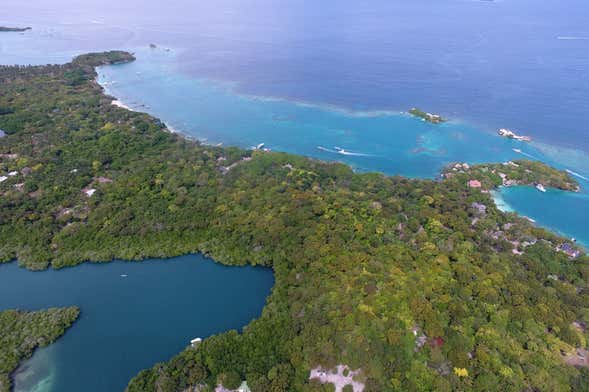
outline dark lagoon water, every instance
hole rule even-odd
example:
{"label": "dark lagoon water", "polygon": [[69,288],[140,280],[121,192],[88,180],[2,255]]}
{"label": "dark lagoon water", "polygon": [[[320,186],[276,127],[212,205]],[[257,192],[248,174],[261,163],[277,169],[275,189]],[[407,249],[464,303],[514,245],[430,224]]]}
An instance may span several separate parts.
{"label": "dark lagoon water", "polygon": [[260,315],[263,306],[273,284],[273,275],[270,269],[247,267],[225,267],[199,255],[190,255],[166,260],[148,260],[141,262],[115,262],[104,264],[87,264],[57,271],[31,272],[18,267],[15,263],[0,266],[0,310],[15,308],[33,310],[51,307],[76,305],[82,309],[80,319],[55,343],[38,351],[18,369],[15,379],[15,392],[122,391],[129,380],[142,369],[168,359],[185,348],[194,337],[204,337],[231,329],[239,329]]}
{"label": "dark lagoon water", "polygon": [[[585,119],[589,111],[589,3],[585,0],[501,0],[491,1],[447,0],[303,1],[239,0],[146,2],[142,0],[52,0],[3,0],[0,15],[3,24],[33,26],[26,34],[0,34],[0,63],[37,64],[65,62],[77,54],[96,50],[127,49],[137,53],[137,63],[99,69],[99,81],[108,92],[136,110],[152,113],[180,132],[207,142],[247,147],[264,142],[269,148],[348,163],[360,171],[373,171],[434,179],[442,166],[452,161],[481,162],[526,158],[540,160],[575,173],[583,188],[579,194],[552,191],[541,193],[532,188],[511,188],[500,192],[506,206],[534,219],[540,224],[589,245],[589,181],[589,127]],[[127,358],[131,365],[139,369],[176,352],[186,343],[184,336],[173,349],[150,341],[154,358]],[[450,118],[451,122],[435,126],[410,117],[403,112],[415,105]],[[497,137],[496,129],[505,127],[535,138],[529,145]],[[59,343],[37,353],[30,364],[57,363],[50,354],[61,347]],[[71,352],[71,363],[86,361],[88,351]],[[28,307],[24,292],[14,306]],[[0,267],[0,282],[4,271],[16,267]]]}

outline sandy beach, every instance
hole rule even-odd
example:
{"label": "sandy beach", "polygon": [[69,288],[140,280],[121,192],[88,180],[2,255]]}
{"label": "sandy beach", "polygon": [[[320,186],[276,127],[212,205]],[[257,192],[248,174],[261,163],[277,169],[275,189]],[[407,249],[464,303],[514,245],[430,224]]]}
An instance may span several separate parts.
{"label": "sandy beach", "polygon": [[125,109],[132,111],[136,111],[131,108],[123,103],[122,101],[118,100],[113,100],[111,103],[112,105]]}

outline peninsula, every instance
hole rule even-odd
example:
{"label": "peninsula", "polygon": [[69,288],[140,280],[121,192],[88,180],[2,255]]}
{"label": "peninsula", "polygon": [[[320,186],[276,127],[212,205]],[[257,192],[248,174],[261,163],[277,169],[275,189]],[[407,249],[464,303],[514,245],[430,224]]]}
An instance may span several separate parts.
{"label": "peninsula", "polygon": [[422,119],[426,121],[430,122],[434,124],[439,124],[447,121],[442,116],[435,114],[429,113],[417,108],[413,108],[409,110],[409,114]]}
{"label": "peninsula", "polygon": [[23,27],[25,28],[17,27],[10,27],[0,26],[0,32],[24,32],[33,29],[30,27]]}
{"label": "peninsula", "polygon": [[27,312],[12,310],[0,311],[0,392],[11,392],[11,384],[10,375],[17,367],[19,362],[30,357],[36,348],[48,345],[64,334],[67,329],[75,322],[79,315],[79,309],[72,307],[68,308],[55,308],[41,311]]}
{"label": "peninsula", "polygon": [[440,181],[354,172],[350,167],[283,153],[204,145],[169,131],[162,122],[146,114],[114,106],[95,81],[95,66],[134,60],[127,52],[110,52],[79,57],[69,64],[37,67],[0,67],[0,107],[8,108],[0,123],[7,136],[0,139],[0,175],[7,177],[0,185],[0,261],[18,259],[21,266],[33,269],[68,267],[88,261],[106,262],[116,258],[134,260],[202,252],[227,265],[261,265],[273,268],[276,283],[260,317],[240,331],[229,331],[203,339],[198,345],[190,346],[169,361],[140,372],[128,385],[128,392],[235,390],[245,381],[252,391],[324,391],[328,383],[357,391],[390,391],[587,390],[589,374],[582,356],[588,346],[589,300],[589,256],[564,245],[566,240],[514,214],[500,212],[488,191],[502,181],[499,172],[522,184],[530,182],[571,189],[578,185],[567,175],[539,163],[513,162],[520,168],[495,164],[445,170]]}
{"label": "peninsula", "polygon": [[502,163],[470,165],[466,163],[453,163],[442,170],[442,177],[450,181],[460,181],[464,183],[468,181],[476,181],[480,184],[480,188],[487,191],[501,186],[532,185],[558,189],[566,191],[578,192],[580,190],[577,182],[568,172],[557,170],[537,161],[521,160],[515,160]]}

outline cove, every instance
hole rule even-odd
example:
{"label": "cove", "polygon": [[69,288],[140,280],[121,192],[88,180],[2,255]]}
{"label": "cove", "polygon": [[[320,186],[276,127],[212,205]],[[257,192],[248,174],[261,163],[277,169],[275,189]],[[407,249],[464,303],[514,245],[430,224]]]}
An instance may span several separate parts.
{"label": "cove", "polygon": [[15,392],[36,392],[123,391],[130,379],[143,369],[170,358],[185,348],[194,337],[205,337],[231,329],[240,329],[260,314],[274,282],[272,271],[266,268],[252,267],[230,267],[219,264],[200,255],[189,255],[170,259],[152,259],[141,262],[116,261],[104,264],[87,263],[74,268],[33,272],[18,267],[16,263],[0,265],[0,310],[16,308],[30,310],[52,307],[76,305],[81,308],[81,317],[64,336],[52,345],[36,351],[32,358],[22,364],[15,374]]}
{"label": "cove", "polygon": [[522,215],[530,217],[538,224],[568,238],[575,237],[578,242],[586,248],[589,246],[589,229],[588,225],[589,219],[589,193],[585,192],[577,193],[566,192],[550,189],[545,193],[538,192],[534,187],[524,186],[501,188],[499,202],[503,201],[502,210],[514,210]]}

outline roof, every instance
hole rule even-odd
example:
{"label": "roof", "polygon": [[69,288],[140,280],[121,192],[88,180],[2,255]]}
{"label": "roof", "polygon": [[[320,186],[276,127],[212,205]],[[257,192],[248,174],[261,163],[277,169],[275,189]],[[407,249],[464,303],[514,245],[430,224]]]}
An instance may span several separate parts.
{"label": "roof", "polygon": [[480,188],[482,185],[480,181],[476,180],[470,180],[468,183],[469,187],[474,188]]}
{"label": "roof", "polygon": [[561,251],[562,250],[565,251],[570,252],[575,250],[572,245],[568,243],[565,243],[560,246]]}

